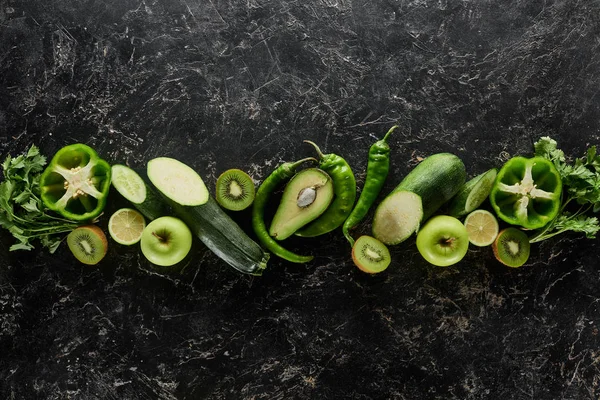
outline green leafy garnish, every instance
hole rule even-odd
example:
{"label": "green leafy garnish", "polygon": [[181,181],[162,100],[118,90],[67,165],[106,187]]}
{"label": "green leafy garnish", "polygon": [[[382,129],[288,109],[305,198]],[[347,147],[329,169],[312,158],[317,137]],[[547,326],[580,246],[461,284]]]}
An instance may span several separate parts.
{"label": "green leafy garnish", "polygon": [[39,149],[33,144],[27,152],[14,158],[9,155],[2,164],[4,180],[0,184],[0,226],[10,231],[13,236],[18,242],[10,247],[10,251],[19,250],[30,250],[35,247],[31,244],[31,239],[39,239],[43,246],[53,253],[64,238],[60,234],[68,233],[78,226],[76,223],[49,214],[40,197],[39,179],[46,164],[46,157],[40,154]]}
{"label": "green leafy garnish", "polygon": [[[558,149],[557,142],[549,137],[543,137],[534,144],[535,155],[545,157],[553,162],[560,174],[563,186],[563,198],[561,208],[557,217],[533,236],[529,242],[538,242],[568,231],[582,233],[588,238],[593,239],[600,229],[600,224],[597,218],[587,214],[591,212],[598,212],[600,208],[600,157],[597,153],[596,146],[591,146],[583,157],[575,159],[574,162],[569,163],[563,151]],[[574,209],[569,210],[567,206]]]}

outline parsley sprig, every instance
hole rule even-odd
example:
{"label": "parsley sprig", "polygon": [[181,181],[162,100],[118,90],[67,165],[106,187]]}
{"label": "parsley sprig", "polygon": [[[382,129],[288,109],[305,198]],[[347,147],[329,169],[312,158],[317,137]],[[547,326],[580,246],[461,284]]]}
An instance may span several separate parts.
{"label": "parsley sprig", "polygon": [[553,162],[560,174],[563,186],[563,197],[560,211],[556,218],[530,238],[530,242],[538,242],[550,238],[567,231],[583,233],[586,238],[593,239],[600,229],[600,224],[597,217],[591,216],[590,212],[597,213],[600,209],[600,157],[597,153],[596,146],[591,146],[583,157],[575,159],[573,163],[568,161],[563,151],[557,148],[557,142],[549,137],[543,137],[534,144],[535,155],[545,157]]}
{"label": "parsley sprig", "polygon": [[0,226],[8,230],[19,241],[10,247],[10,251],[19,250],[30,250],[34,248],[30,241],[38,238],[43,246],[53,253],[64,238],[63,234],[71,231],[79,225],[71,221],[51,215],[41,200],[39,183],[41,174],[46,164],[46,157],[41,155],[38,147],[32,145],[27,152],[16,157],[7,156],[2,165],[4,179],[0,184]]}

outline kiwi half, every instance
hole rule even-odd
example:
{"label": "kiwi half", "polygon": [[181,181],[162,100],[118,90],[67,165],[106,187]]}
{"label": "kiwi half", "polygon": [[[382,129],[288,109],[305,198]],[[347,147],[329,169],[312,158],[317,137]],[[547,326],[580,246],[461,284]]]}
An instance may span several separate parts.
{"label": "kiwi half", "polygon": [[241,211],[251,205],[255,197],[255,189],[254,182],[248,174],[239,169],[229,169],[221,174],[217,180],[216,185],[216,199],[223,208],[234,211]]}
{"label": "kiwi half", "polygon": [[528,260],[530,253],[530,244],[528,236],[522,231],[514,227],[510,227],[501,231],[492,245],[494,254],[498,261],[509,267],[520,267]]}
{"label": "kiwi half", "polygon": [[95,225],[86,225],[75,228],[67,237],[67,243],[69,248],[77,260],[88,265],[95,265],[103,259],[107,252],[108,241],[102,229]]}
{"label": "kiwi half", "polygon": [[356,266],[363,271],[372,274],[378,273],[384,271],[389,265],[391,261],[391,257],[388,248],[381,242],[372,236],[363,235],[357,239],[352,249],[352,258]]}

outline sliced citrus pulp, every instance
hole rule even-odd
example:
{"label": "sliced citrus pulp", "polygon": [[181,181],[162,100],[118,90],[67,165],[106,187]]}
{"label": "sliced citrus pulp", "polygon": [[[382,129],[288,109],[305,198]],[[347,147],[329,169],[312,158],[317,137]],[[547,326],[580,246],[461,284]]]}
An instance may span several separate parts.
{"label": "sliced citrus pulp", "polygon": [[498,222],[495,216],[489,211],[481,209],[477,209],[468,214],[465,219],[464,224],[467,229],[469,240],[471,244],[482,247],[491,245],[497,237],[499,230]]}
{"label": "sliced citrus pulp", "polygon": [[132,245],[136,243],[141,239],[142,233],[146,225],[143,215],[134,209],[127,208],[123,208],[118,210],[110,217],[108,225],[109,234],[117,243],[125,245]]}

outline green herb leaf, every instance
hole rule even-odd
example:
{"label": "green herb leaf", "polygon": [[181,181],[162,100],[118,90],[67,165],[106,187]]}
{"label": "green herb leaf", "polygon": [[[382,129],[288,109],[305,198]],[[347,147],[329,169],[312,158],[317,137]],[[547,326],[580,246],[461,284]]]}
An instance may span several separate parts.
{"label": "green herb leaf", "polygon": [[0,226],[6,229],[10,229],[10,226],[12,226],[12,221],[8,218],[8,214],[4,212],[0,209]]}
{"label": "green herb leaf", "polygon": [[535,155],[544,157],[552,161],[556,164],[561,164],[565,162],[565,156],[563,152],[557,148],[557,142],[549,137],[543,137],[534,144]]}
{"label": "green herb leaf", "polygon": [[43,246],[47,248],[50,253],[53,254],[57,249],[62,242],[62,239],[54,236],[49,235],[45,235],[40,238],[40,239]]}
{"label": "green herb leaf", "polygon": [[[543,137],[534,144],[535,155],[544,157],[552,161],[560,173],[564,191],[562,210],[560,214],[545,227],[532,236],[531,242],[541,241],[567,231],[573,232],[584,233],[586,238],[594,238],[600,227],[597,218],[586,214],[590,211],[596,212],[600,211],[600,157],[595,146],[588,148],[584,156],[576,159],[572,163],[568,162],[563,152],[557,146],[557,142],[549,137]],[[579,205],[580,209],[575,212],[568,212],[567,207],[571,202]]]}
{"label": "green herb leaf", "polygon": [[0,183],[0,226],[10,231],[18,242],[10,247],[10,250],[29,250],[34,248],[30,241],[34,239],[40,239],[41,244],[52,253],[56,250],[63,238],[58,236],[66,233],[77,227],[76,223],[56,218],[44,205],[40,198],[40,191],[39,187],[40,175],[46,164],[46,157],[40,154],[39,148],[32,145],[26,153],[15,157],[7,156],[2,165],[5,180]]}
{"label": "green herb leaf", "polygon": [[2,164],[3,172],[6,177],[6,174],[9,169],[11,163],[12,157],[9,155],[8,155]]}
{"label": "green herb leaf", "polygon": [[38,203],[35,199],[32,198],[31,197],[27,203],[22,205],[23,209],[31,213],[40,213],[41,211],[39,210]]}
{"label": "green herb leaf", "polygon": [[31,196],[31,193],[27,191],[23,191],[13,198],[13,201],[18,204],[21,205],[29,200]]}
{"label": "green herb leaf", "polygon": [[596,146],[593,146],[589,148],[587,152],[587,162],[588,164],[592,164],[594,161],[596,157]]}
{"label": "green herb leaf", "polygon": [[558,217],[555,224],[555,230],[564,232],[565,231],[569,231],[583,233],[585,234],[586,238],[592,239],[596,237],[597,232],[600,230],[600,226],[597,217],[590,217],[583,215],[570,216],[566,214],[563,214]]}
{"label": "green herb leaf", "polygon": [[26,242],[22,242],[14,244],[11,247],[10,245],[9,251],[24,250],[30,250],[34,249],[34,245],[33,247],[27,240]]}

